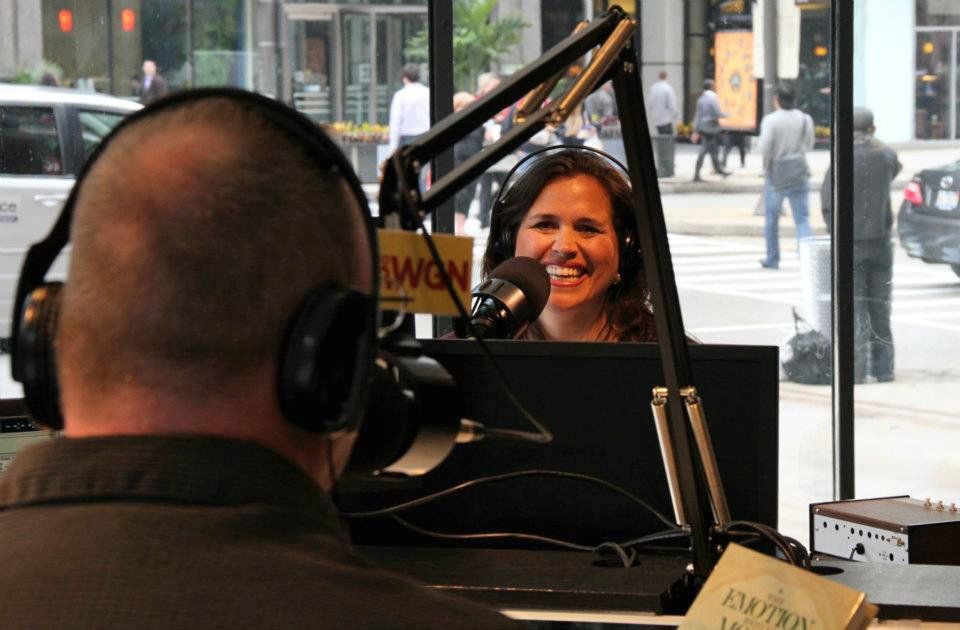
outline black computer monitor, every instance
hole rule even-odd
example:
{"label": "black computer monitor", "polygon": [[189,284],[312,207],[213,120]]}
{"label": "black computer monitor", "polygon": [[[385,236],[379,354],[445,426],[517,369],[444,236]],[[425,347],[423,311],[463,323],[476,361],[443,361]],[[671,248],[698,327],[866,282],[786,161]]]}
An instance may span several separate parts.
{"label": "black computer monitor", "polygon": [[[384,506],[447,488],[468,480],[524,469],[551,469],[585,474],[611,482],[646,500],[672,519],[673,514],[650,404],[652,387],[664,384],[658,348],[655,344],[570,343],[493,341],[488,343],[521,402],[555,434],[551,445],[493,440],[457,446],[445,462],[422,478],[405,482],[385,481],[378,484],[346,485],[338,499],[344,511]],[[694,382],[702,397],[732,517],[776,526],[778,470],[778,348],[759,346],[690,345]],[[444,533],[521,532],[546,536],[587,545],[626,540],[664,529],[664,525],[631,501],[597,485],[573,480],[530,477],[482,486],[401,514],[403,518],[423,528]],[[490,363],[475,342],[459,340],[422,340],[425,354],[438,360],[454,377],[462,395],[464,416],[497,427],[533,430],[510,403]],[[361,544],[442,544],[495,546],[517,546],[500,540],[442,542],[416,535],[385,518],[350,522],[354,540]]]}

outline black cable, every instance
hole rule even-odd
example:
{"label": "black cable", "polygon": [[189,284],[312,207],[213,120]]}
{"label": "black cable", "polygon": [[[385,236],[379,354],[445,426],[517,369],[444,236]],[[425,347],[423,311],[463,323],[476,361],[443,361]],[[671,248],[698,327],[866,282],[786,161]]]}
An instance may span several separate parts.
{"label": "black cable", "polygon": [[597,484],[625,497],[644,508],[669,528],[676,529],[677,525],[649,503],[625,489],[608,481],[588,475],[563,471],[535,469],[531,470],[515,471],[466,481],[452,487],[389,507],[363,511],[342,513],[342,517],[355,519],[370,518],[388,515],[414,508],[482,484],[504,481],[521,477],[555,477],[573,479]]}
{"label": "black cable", "polygon": [[404,527],[423,536],[445,540],[520,540],[551,545],[570,550],[588,552],[603,555],[612,551],[626,569],[635,563],[637,555],[636,550],[632,547],[638,547],[649,542],[658,542],[665,539],[690,535],[682,530],[667,530],[640,537],[624,543],[619,543],[607,541],[594,546],[584,545],[540,535],[518,532],[499,532],[465,533],[457,534],[433,531],[410,522],[395,514],[390,514],[391,518]]}
{"label": "black cable", "polygon": [[789,563],[796,566],[797,560],[792,549],[788,543],[782,539],[779,534],[758,523],[743,521],[732,521],[725,526],[726,533],[739,534],[745,533],[735,531],[734,528],[740,527],[751,531],[756,535],[764,538],[771,542],[782,552]]}
{"label": "black cable", "polygon": [[653,543],[681,538],[690,538],[690,532],[684,529],[676,528],[658,532],[620,543],[623,548],[640,547]]}
{"label": "black cable", "polygon": [[592,552],[597,548],[534,534],[518,532],[501,532],[467,533],[456,534],[432,531],[416,525],[395,514],[390,514],[390,517],[402,525],[417,533],[434,538],[449,540],[478,540],[501,539],[512,539],[543,543],[578,551]]}
{"label": "black cable", "polygon": [[[793,538],[782,534],[772,527],[764,524],[748,521],[731,521],[725,524],[722,531],[727,534],[739,535],[747,534],[751,531],[760,536],[772,542],[783,554],[790,564],[803,568],[809,569],[811,565],[809,553],[801,543]],[[738,527],[750,531],[746,532],[736,531]]]}

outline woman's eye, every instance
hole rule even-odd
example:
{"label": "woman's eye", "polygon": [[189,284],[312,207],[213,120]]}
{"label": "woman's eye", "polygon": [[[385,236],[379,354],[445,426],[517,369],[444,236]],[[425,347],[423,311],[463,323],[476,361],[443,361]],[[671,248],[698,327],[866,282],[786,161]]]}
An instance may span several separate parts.
{"label": "woman's eye", "polygon": [[547,221],[539,221],[532,226],[536,229],[549,229],[555,226],[554,225],[553,222]]}
{"label": "woman's eye", "polygon": [[599,234],[603,232],[603,230],[597,226],[593,225],[580,225],[580,231],[592,234]]}

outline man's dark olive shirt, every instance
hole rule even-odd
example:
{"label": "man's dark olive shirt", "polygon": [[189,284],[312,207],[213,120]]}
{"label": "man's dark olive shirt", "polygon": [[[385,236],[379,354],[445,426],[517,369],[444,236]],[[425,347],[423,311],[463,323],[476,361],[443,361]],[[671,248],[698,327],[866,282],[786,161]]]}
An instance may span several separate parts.
{"label": "man's dark olive shirt", "polygon": [[279,455],[256,444],[212,438],[109,437],[53,440],[23,450],[0,478],[0,607],[5,628],[514,628],[512,621],[473,604],[429,591],[371,566],[351,550],[331,501],[307,475]]}

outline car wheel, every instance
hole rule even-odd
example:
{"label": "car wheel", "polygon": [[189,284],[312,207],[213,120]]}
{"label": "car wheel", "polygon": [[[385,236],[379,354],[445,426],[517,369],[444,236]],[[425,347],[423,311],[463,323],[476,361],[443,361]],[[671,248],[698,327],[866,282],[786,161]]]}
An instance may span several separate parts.
{"label": "car wheel", "polygon": [[951,264],[950,266],[954,273],[958,276],[960,276],[960,264]]}

